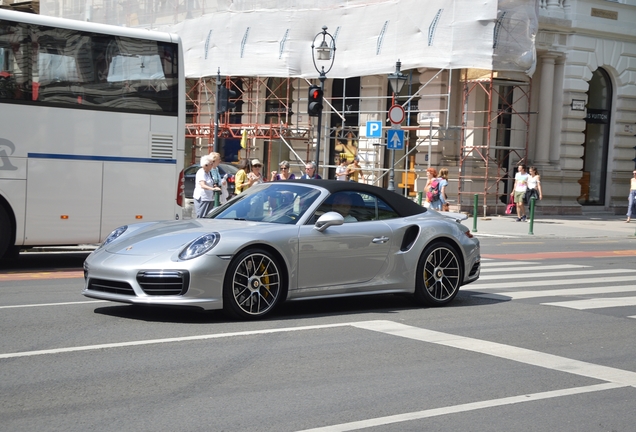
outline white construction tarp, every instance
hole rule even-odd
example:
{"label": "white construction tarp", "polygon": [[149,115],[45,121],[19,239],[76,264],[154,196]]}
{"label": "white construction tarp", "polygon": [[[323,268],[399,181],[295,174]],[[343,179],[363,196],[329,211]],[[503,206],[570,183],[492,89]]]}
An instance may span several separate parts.
{"label": "white construction tarp", "polygon": [[[498,17],[498,0],[378,0],[367,2],[335,2],[326,7],[318,1],[313,8],[289,7],[267,8],[237,8],[233,1],[211,13],[158,29],[179,34],[184,44],[186,76],[191,77],[215,76],[220,69],[220,75],[317,78],[317,73],[312,57],[312,42],[318,47],[323,37],[317,36],[325,25],[335,40],[336,51],[333,67],[328,74],[329,79],[394,73],[396,61],[402,61],[402,71],[420,67],[435,68],[473,68],[491,70],[493,66],[495,27]],[[330,63],[316,61],[317,66],[328,68]]]}

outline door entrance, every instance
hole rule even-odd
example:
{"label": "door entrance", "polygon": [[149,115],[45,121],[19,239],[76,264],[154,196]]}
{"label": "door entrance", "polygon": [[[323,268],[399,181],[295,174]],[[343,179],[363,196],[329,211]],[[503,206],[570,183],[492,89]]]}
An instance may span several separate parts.
{"label": "door entrance", "polygon": [[599,68],[594,72],[589,84],[585,136],[583,160],[583,173],[581,181],[581,194],[577,200],[581,205],[605,205],[606,195],[606,185],[608,158],[611,106],[613,93],[610,78],[605,70]]}

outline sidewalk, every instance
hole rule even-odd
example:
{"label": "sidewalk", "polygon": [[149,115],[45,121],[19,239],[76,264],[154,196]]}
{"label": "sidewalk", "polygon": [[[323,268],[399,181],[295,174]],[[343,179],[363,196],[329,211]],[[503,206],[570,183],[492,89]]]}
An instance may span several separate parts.
{"label": "sidewalk", "polygon": [[473,230],[474,220],[471,215],[462,223],[470,229],[476,237],[531,238],[629,238],[636,240],[636,221],[625,223],[626,216],[603,214],[596,215],[570,216],[537,216],[532,227],[532,234],[530,234],[530,222],[516,222],[516,216],[501,216],[477,217],[477,229]]}

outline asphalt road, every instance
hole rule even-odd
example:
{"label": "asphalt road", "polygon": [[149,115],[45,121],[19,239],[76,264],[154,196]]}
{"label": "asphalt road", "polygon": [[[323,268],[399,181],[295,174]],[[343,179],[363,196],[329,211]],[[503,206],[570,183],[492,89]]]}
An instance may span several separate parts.
{"label": "asphalt road", "polygon": [[0,270],[0,431],[131,431],[300,431],[304,430],[445,431],[634,431],[636,422],[636,283],[636,248],[633,241],[483,239],[484,268],[481,280],[464,288],[450,306],[436,309],[420,308],[407,296],[383,296],[286,304],[268,321],[234,322],[219,312],[142,308],[82,298],[81,264],[86,254],[24,254],[17,265]]}

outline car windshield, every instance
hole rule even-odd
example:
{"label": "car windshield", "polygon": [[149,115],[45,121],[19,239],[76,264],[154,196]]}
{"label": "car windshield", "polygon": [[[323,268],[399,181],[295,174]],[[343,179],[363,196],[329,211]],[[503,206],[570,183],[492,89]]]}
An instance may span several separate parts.
{"label": "car windshield", "polygon": [[295,224],[320,195],[320,190],[302,185],[296,185],[287,183],[274,182],[253,187],[220,207],[216,208],[206,217],[214,219],[226,219],[243,220],[284,224]]}

